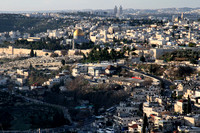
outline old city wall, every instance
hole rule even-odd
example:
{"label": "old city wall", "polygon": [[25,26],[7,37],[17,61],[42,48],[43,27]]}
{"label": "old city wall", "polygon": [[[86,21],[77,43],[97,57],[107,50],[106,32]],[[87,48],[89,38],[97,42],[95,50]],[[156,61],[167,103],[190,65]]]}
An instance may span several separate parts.
{"label": "old city wall", "polygon": [[74,50],[70,50],[68,51],[68,55],[75,55],[77,53],[84,53],[86,56],[88,52],[89,54],[91,50],[92,49],[80,50],[76,49]]}
{"label": "old city wall", "polygon": [[[13,52],[14,54],[14,55],[27,54],[25,55],[30,54],[31,50],[32,49],[20,49],[22,48],[18,49],[14,48]],[[48,53],[49,56],[51,53],[51,52],[45,52],[42,50],[35,50],[33,51],[37,53],[37,56],[45,56],[46,53]]]}
{"label": "old city wall", "polygon": [[13,54],[13,50],[12,47],[7,47],[9,48],[0,48],[0,54],[8,54],[12,55]]}
{"label": "old city wall", "polygon": [[[9,48],[0,48],[0,54],[16,55],[25,55],[30,54],[31,49],[16,48],[14,48],[11,46],[7,47]],[[35,50],[33,51],[37,53],[37,56],[45,56],[46,54],[47,53],[48,53],[49,56],[51,53],[51,52],[45,52],[42,50]]]}
{"label": "old city wall", "polygon": [[[26,55],[30,54],[31,49],[15,48],[14,48],[11,46],[7,47],[9,48],[0,48],[0,54],[16,55]],[[85,55],[91,51],[91,49],[81,50],[75,49],[77,50],[70,50],[68,51],[68,55],[75,55],[77,53],[84,53]],[[50,54],[53,52],[46,52],[42,50],[35,50],[33,51],[37,53],[37,56],[44,56],[48,53],[48,55],[52,55]],[[61,55],[62,52],[59,50],[55,51],[55,53],[58,53],[56,54]]]}
{"label": "old city wall", "polygon": [[19,48],[21,49],[13,48],[13,54],[16,55],[29,54],[30,54],[30,51],[32,50],[28,49],[23,49]]}

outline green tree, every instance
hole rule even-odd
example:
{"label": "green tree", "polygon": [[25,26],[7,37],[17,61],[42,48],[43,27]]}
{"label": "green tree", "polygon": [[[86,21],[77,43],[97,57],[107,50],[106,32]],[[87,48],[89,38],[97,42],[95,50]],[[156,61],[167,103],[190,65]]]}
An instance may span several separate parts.
{"label": "green tree", "polygon": [[134,47],[133,46],[132,51],[138,50]]}
{"label": "green tree", "polygon": [[171,95],[171,96],[175,101],[177,99],[176,95],[176,91],[174,91]]}
{"label": "green tree", "polygon": [[34,57],[37,57],[37,52],[35,52]]}
{"label": "green tree", "polygon": [[137,115],[141,116],[142,118],[143,112],[143,103],[140,103],[139,108],[138,112],[137,110]]}
{"label": "green tree", "polygon": [[0,126],[2,130],[8,130],[11,126],[11,122],[14,118],[13,117],[10,113],[3,110],[1,110],[0,117]]}
{"label": "green tree", "polygon": [[116,60],[117,54],[115,50],[113,48],[110,53],[111,59],[112,59]]}
{"label": "green tree", "polygon": [[50,89],[52,92],[59,93],[60,91],[60,87],[59,89],[60,85],[61,84],[57,84],[53,85],[54,86]]}
{"label": "green tree", "polygon": [[175,30],[179,27],[177,26],[174,26],[172,27],[174,31]]}
{"label": "green tree", "polygon": [[140,61],[145,62],[145,57],[143,55],[140,57]]}
{"label": "green tree", "polygon": [[175,90],[177,86],[175,85],[171,85],[170,88],[171,91]]}
{"label": "green tree", "polygon": [[30,71],[34,70],[34,68],[30,62],[29,70],[30,68]]}
{"label": "green tree", "polygon": [[65,120],[63,112],[59,111],[61,112],[57,111],[56,111],[54,116],[53,117],[53,125],[58,126],[65,124],[66,124],[66,118]]}
{"label": "green tree", "polygon": [[146,133],[146,128],[148,128],[148,119],[146,115],[146,114],[145,112],[143,119],[143,125],[142,132],[145,133]]}
{"label": "green tree", "polygon": [[191,101],[189,95],[188,95],[187,108],[186,112],[187,114],[191,113],[192,108],[191,105]]}
{"label": "green tree", "polygon": [[198,64],[198,63],[193,57],[190,61],[191,64]]}
{"label": "green tree", "polygon": [[151,63],[149,70],[149,71],[151,74],[154,73],[153,67]]}
{"label": "green tree", "polygon": [[158,45],[155,44],[150,45],[153,47],[151,48],[154,48]]}
{"label": "green tree", "polygon": [[58,57],[58,54],[57,53],[53,53],[49,56],[52,57]]}
{"label": "green tree", "polygon": [[34,52],[32,48],[30,52],[30,57],[34,57]]}
{"label": "green tree", "polygon": [[82,52],[83,58],[84,62],[86,59],[86,55],[83,53]]}
{"label": "green tree", "polygon": [[62,59],[61,61],[62,65],[65,65],[65,60]]}
{"label": "green tree", "polygon": [[189,43],[189,47],[196,47],[196,44],[194,43]]}

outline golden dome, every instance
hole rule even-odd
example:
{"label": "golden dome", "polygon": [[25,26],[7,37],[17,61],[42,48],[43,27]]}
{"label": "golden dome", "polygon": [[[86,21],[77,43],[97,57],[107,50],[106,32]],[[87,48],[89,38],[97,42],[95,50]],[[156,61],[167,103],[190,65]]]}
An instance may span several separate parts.
{"label": "golden dome", "polygon": [[76,29],[78,30],[75,30],[74,35],[75,36],[84,36],[84,32],[80,29]]}

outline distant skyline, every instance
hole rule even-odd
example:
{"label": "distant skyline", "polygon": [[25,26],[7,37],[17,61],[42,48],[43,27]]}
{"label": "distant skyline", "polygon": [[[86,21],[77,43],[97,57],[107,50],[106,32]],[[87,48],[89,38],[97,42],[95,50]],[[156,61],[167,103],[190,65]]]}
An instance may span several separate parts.
{"label": "distant skyline", "polygon": [[118,5],[122,5],[124,9],[130,8],[137,9],[152,9],[169,8],[192,7],[190,8],[200,7],[200,0],[0,0],[0,11],[32,11],[53,10],[72,10],[93,9],[113,9],[115,5],[120,6]]}

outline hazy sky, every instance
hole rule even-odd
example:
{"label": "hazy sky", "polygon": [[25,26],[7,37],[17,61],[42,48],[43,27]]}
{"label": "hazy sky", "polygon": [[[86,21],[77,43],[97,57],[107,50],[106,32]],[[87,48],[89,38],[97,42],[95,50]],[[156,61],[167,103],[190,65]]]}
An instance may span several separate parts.
{"label": "hazy sky", "polygon": [[200,6],[200,0],[0,0],[0,11],[25,11],[52,10],[58,10],[77,9],[110,9],[114,8],[114,5],[122,5],[124,9],[125,8],[144,9],[150,9],[172,7],[195,7]]}

